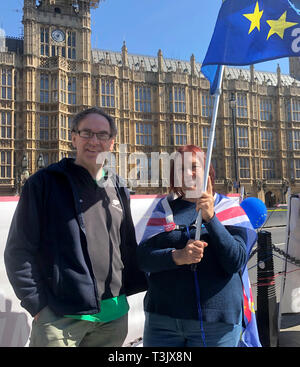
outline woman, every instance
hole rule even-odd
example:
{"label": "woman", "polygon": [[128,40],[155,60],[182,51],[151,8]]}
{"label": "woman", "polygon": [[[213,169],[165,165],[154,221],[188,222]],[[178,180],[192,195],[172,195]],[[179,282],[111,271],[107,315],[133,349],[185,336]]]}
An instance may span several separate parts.
{"label": "woman", "polygon": [[[247,239],[246,229],[240,227],[222,224],[215,213],[215,209],[221,201],[233,201],[214,192],[214,169],[210,169],[207,191],[201,193],[205,159],[205,154],[197,146],[189,145],[178,149],[179,159],[171,162],[170,195],[159,202],[148,223],[146,232],[138,249],[138,260],[140,268],[148,274],[149,287],[144,302],[145,315],[144,346],[158,347],[211,346],[237,347],[242,330],[243,295],[240,271],[245,266],[247,259],[246,243]],[[203,218],[200,241],[195,240],[195,223],[200,208]],[[181,171],[177,165],[183,161]],[[153,235],[155,231],[160,233]]]}

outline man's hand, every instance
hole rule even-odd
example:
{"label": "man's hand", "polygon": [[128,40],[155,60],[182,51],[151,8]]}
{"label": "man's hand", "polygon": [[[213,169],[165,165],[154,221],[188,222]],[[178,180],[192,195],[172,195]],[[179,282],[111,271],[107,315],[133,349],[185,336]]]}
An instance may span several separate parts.
{"label": "man's hand", "polygon": [[37,313],[34,317],[34,321],[37,321],[39,317],[40,313],[41,312]]}
{"label": "man's hand", "polygon": [[38,312],[34,317],[34,321],[37,321],[40,316],[40,314],[44,308]]}
{"label": "man's hand", "polygon": [[187,243],[185,247],[182,249],[177,249],[172,251],[173,262],[174,261],[176,265],[188,265],[200,262],[202,258],[204,253],[204,249],[208,244],[205,242],[197,240],[194,240],[190,239]]}

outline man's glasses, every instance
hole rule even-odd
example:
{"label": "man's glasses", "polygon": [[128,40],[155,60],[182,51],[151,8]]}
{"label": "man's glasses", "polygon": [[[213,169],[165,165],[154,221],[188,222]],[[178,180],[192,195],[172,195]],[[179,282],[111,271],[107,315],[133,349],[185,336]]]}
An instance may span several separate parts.
{"label": "man's glasses", "polygon": [[96,133],[91,131],[91,130],[84,129],[82,130],[74,130],[74,132],[79,134],[80,137],[86,139],[90,139],[95,135],[97,139],[97,140],[104,141],[108,141],[112,137],[109,133],[105,132],[100,132]]}

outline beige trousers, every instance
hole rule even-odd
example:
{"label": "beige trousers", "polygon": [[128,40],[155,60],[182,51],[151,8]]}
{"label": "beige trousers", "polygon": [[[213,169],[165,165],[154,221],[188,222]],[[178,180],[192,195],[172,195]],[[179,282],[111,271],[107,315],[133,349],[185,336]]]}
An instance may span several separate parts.
{"label": "beige trousers", "polygon": [[92,322],[64,317],[58,316],[54,313],[53,313],[49,307],[45,307],[41,312],[37,321],[33,320],[29,347],[120,347],[124,343],[128,330],[128,316],[127,314],[119,319],[108,322]]}

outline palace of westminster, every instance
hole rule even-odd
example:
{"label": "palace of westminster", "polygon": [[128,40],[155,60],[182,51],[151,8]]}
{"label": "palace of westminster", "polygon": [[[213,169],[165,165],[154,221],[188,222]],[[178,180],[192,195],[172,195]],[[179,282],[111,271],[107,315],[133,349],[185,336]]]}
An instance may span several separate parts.
{"label": "palace of westminster", "polygon": [[[23,19],[24,34],[23,38],[5,37],[4,31],[0,29],[0,195],[16,195],[28,175],[65,157],[74,156],[71,140],[70,124],[75,113],[92,106],[98,106],[114,117],[119,130],[114,149],[117,157],[121,145],[126,145],[127,153],[142,152],[149,158],[148,167],[149,173],[151,166],[151,152],[166,152],[170,154],[180,145],[194,144],[206,149],[208,142],[213,104],[213,98],[209,93],[209,83],[200,72],[201,65],[192,54],[189,61],[165,59],[160,49],[156,56],[130,55],[124,42],[119,52],[91,48],[91,9],[98,6],[99,1],[77,0],[24,0]],[[286,201],[286,194],[289,186],[294,193],[300,192],[300,81],[300,59],[290,58],[290,75],[282,75],[279,66],[275,73],[256,71],[252,65],[249,69],[225,67],[212,159],[216,174],[215,183],[216,192],[235,193],[238,185],[243,186],[246,194],[261,198],[269,206]],[[157,187],[138,185],[139,173],[137,168],[136,193],[152,194],[166,192],[163,179]],[[117,170],[121,169],[117,158]],[[136,168],[142,162],[136,162]]]}

